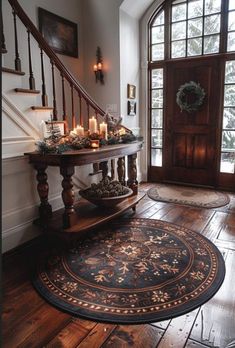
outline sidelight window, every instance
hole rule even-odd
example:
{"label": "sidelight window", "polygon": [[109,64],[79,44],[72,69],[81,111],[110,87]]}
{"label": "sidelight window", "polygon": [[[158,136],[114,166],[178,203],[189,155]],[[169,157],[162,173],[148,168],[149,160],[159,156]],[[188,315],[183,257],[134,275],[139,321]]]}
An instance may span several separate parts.
{"label": "sidelight window", "polygon": [[220,171],[223,173],[235,173],[235,60],[231,60],[226,62],[225,69],[224,97],[223,110],[222,138],[221,145],[221,154]]}

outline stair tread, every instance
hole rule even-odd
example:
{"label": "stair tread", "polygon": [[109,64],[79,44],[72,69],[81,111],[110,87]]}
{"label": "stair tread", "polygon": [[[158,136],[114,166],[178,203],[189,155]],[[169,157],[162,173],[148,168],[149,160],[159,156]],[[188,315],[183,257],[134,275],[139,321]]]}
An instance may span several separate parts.
{"label": "stair tread", "polygon": [[15,92],[20,93],[24,93],[35,94],[39,94],[40,92],[40,90],[35,90],[20,88],[15,88],[15,90],[14,88]]}
{"label": "stair tread", "polygon": [[53,110],[53,107],[45,106],[32,106],[31,108],[34,110]]}
{"label": "stair tread", "polygon": [[5,72],[18,75],[25,75],[25,72],[19,71],[18,71],[14,69],[3,67],[2,68],[2,72]]}

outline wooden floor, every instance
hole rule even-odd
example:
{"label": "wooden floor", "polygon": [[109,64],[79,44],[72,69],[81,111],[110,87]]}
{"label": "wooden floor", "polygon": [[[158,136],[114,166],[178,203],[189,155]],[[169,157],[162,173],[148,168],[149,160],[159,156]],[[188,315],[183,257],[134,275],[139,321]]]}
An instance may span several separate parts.
{"label": "wooden floor", "polygon": [[[204,209],[152,201],[146,197],[137,205],[136,217],[158,219],[174,223],[202,233],[216,244],[224,255],[226,266],[226,275],[224,283],[218,292],[211,300],[201,307],[183,316],[170,320],[149,325],[121,325],[103,324],[76,318],[59,311],[44,301],[33,288],[30,282],[30,273],[33,257],[41,250],[40,242],[30,247],[26,247],[3,258],[3,295],[4,305],[2,319],[3,326],[2,330],[3,348],[27,347],[51,347],[58,348],[63,347],[96,348],[100,347],[105,348],[139,347],[150,348],[182,348],[235,347],[235,195],[230,195],[231,201],[230,206],[213,209]],[[153,184],[142,184],[140,190],[147,191]],[[133,215],[131,209],[127,215]]]}

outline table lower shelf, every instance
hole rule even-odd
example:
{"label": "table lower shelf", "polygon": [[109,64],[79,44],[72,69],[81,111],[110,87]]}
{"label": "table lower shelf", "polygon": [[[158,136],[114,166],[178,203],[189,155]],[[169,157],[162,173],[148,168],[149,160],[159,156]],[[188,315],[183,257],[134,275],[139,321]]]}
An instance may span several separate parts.
{"label": "table lower shelf", "polygon": [[126,199],[113,208],[98,207],[89,202],[84,199],[80,199],[75,205],[76,217],[76,222],[72,227],[68,228],[63,228],[62,225],[64,209],[56,210],[58,211],[53,212],[53,216],[48,225],[46,229],[47,233],[57,233],[70,236],[74,235],[77,233],[93,229],[98,226],[107,222],[112,219],[116,218],[127,210],[135,207],[138,203],[145,195],[144,193],[140,193]]}

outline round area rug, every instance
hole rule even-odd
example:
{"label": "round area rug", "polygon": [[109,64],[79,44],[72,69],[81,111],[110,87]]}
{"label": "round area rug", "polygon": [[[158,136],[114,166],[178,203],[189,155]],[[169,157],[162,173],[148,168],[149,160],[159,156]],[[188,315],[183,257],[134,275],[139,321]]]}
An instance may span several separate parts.
{"label": "round area rug", "polygon": [[207,189],[197,188],[183,186],[173,185],[157,184],[156,187],[151,188],[147,193],[150,198],[157,201],[170,202],[174,203],[194,206],[206,208],[215,208],[226,205],[230,202],[228,195],[221,192],[211,190]]}
{"label": "round area rug", "polygon": [[34,285],[41,295],[53,305],[76,316],[98,321],[128,324],[134,324],[155,322],[181,315],[199,306],[211,298],[219,288],[223,281],[225,273],[224,259],[216,247],[203,236],[185,228],[162,221],[147,219],[137,219],[124,219],[111,223],[102,230],[88,234],[86,238],[78,242],[74,248],[63,252],[54,252],[46,258],[44,256],[38,266],[37,272],[33,280]]}

